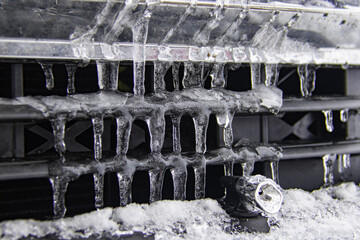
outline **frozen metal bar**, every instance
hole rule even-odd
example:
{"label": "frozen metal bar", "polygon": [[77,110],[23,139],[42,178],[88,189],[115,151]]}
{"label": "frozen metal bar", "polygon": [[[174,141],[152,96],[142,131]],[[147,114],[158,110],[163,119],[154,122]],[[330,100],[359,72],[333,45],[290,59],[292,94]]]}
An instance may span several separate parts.
{"label": "frozen metal bar", "polygon": [[49,177],[48,164],[49,166],[48,161],[34,161],[30,162],[16,162],[0,163],[0,180],[12,180],[21,179],[40,178],[44,178]]}
{"label": "frozen metal bar", "polygon": [[[306,52],[306,58],[299,58],[297,55],[290,52],[283,52],[275,53],[271,50],[248,47],[222,47],[218,46],[210,47],[199,47],[188,45],[174,45],[170,44],[165,48],[156,44],[146,44],[146,61],[162,61],[164,55],[168,56],[170,51],[170,57],[166,61],[174,61],[217,62],[222,63],[226,62],[233,63],[246,63],[255,62],[260,63],[273,62],[287,64],[314,64],[318,65],[322,64],[339,65],[345,64],[350,65],[360,65],[360,49],[322,48],[315,49],[310,52]],[[86,48],[74,41],[62,40],[41,40],[22,38],[24,39],[0,38],[0,58],[23,59],[71,60],[82,60],[86,59],[91,60],[124,61],[133,61],[133,43],[117,43],[109,44],[97,42],[90,42],[86,44]],[[254,52],[258,53],[256,59],[252,58]],[[194,58],[194,52],[196,52],[196,58]]]}

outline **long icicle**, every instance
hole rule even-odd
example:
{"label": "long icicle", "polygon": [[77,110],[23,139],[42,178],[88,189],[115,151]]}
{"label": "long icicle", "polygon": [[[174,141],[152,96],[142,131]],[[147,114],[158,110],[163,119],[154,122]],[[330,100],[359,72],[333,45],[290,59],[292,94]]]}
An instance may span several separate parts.
{"label": "long icicle", "polygon": [[104,207],[104,174],[102,173],[97,173],[93,174],[94,183],[95,199],[95,207],[96,209],[100,209]]}
{"label": "long icicle", "polygon": [[278,185],[279,183],[279,160],[277,159],[278,160],[271,161],[270,164],[272,176],[272,178]]}
{"label": "long icicle", "polygon": [[127,174],[123,172],[118,172],[117,175],[119,187],[119,191],[120,205],[122,207],[132,202],[132,198],[131,194],[132,190],[132,182],[133,174]]}
{"label": "long icicle", "polygon": [[184,167],[180,167],[172,168],[170,171],[172,175],[173,182],[174,188],[174,200],[186,200],[186,190],[187,174],[187,170],[186,166],[182,166]]}
{"label": "long icicle", "polygon": [[336,154],[327,154],[323,156],[324,177],[324,185],[322,186],[326,187],[330,186],[334,184],[334,164],[336,160]]}
{"label": "long icicle", "polygon": [[195,142],[196,146],[195,147],[196,153],[204,154],[206,151],[206,141],[207,129],[209,121],[209,115],[206,113],[201,113],[201,112],[194,116],[193,119],[195,130]]}
{"label": "long icicle", "polygon": [[127,153],[129,144],[131,129],[132,129],[132,125],[131,120],[125,117],[118,117],[116,118],[117,128],[117,132],[116,130],[117,136],[117,141],[116,154],[119,155],[124,155]]}
{"label": "long icicle", "polygon": [[52,90],[54,87],[54,77],[52,69],[53,64],[47,63],[45,63],[39,62],[44,72],[46,83],[46,87],[48,90]]}
{"label": "long icicle", "polygon": [[102,136],[104,128],[103,123],[103,116],[101,113],[101,115],[93,117],[92,119],[94,136],[94,158],[97,162],[98,161],[102,158]]}
{"label": "long icicle", "polygon": [[59,153],[61,162],[65,162],[65,154],[66,150],[65,139],[65,134],[66,118],[63,116],[58,116],[57,118],[53,119],[50,120],[52,126],[54,139],[54,146],[55,150]]}
{"label": "long icicle", "polygon": [[67,71],[68,79],[67,90],[67,94],[72,95],[70,94],[75,94],[76,90],[75,89],[75,76],[78,65],[79,64],[68,63],[70,64],[65,64],[66,69]]}
{"label": "long icicle", "polygon": [[164,178],[165,170],[163,169],[153,169],[149,171],[150,187],[150,194],[149,203],[153,203],[153,202],[161,200],[162,196],[162,190]]}
{"label": "long icicle", "polygon": [[55,176],[49,178],[52,187],[53,193],[53,211],[55,218],[59,218],[64,217],[66,213],[65,196],[65,195],[67,191],[68,182],[69,182],[67,178],[62,176]]}
{"label": "long icicle", "polygon": [[161,152],[163,146],[165,134],[165,114],[162,110],[158,109],[157,109],[152,117],[146,120],[149,129],[150,137],[150,145],[151,151],[157,153]]}
{"label": "long icicle", "polygon": [[202,163],[197,164],[193,167],[194,171],[195,179],[195,199],[201,199],[205,197],[205,193],[206,177],[206,166],[205,161],[200,162]]}
{"label": "long icicle", "polygon": [[180,62],[173,62],[172,67],[173,84],[175,92],[176,91],[178,91],[180,87],[179,84],[180,86],[179,82],[180,84],[179,78],[179,74]]}
{"label": "long icicle", "polygon": [[133,67],[134,87],[134,91],[133,89],[135,95],[143,96],[145,93],[145,73],[146,51],[146,45],[148,33],[148,27],[151,16],[151,11],[146,10],[142,16],[135,24],[132,29],[133,33],[133,60],[134,62]]}
{"label": "long icicle", "polygon": [[119,62],[117,61],[107,62],[109,61],[96,61],[98,76],[98,81],[99,89],[102,90],[117,90],[118,88],[118,80]]}
{"label": "long icicle", "polygon": [[165,91],[166,87],[165,82],[165,76],[167,72],[171,66],[171,62],[155,61],[154,62],[154,91],[155,93]]}
{"label": "long icicle", "polygon": [[303,97],[310,97],[315,89],[316,77],[316,70],[314,67],[307,65],[299,65],[297,68],[298,76],[299,74],[300,84],[300,90]]}

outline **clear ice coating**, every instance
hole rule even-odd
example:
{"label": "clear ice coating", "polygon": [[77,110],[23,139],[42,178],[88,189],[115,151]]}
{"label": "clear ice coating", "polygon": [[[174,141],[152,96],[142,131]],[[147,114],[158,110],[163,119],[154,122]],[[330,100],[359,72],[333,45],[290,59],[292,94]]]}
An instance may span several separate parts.
{"label": "clear ice coating", "polygon": [[336,154],[327,154],[323,156],[324,177],[324,187],[326,187],[330,186],[334,184],[334,165],[336,161]]}
{"label": "clear ice coating", "polygon": [[76,90],[75,89],[75,74],[78,66],[77,64],[69,63],[67,64],[65,64],[65,65],[67,72],[68,77],[67,92],[69,94],[75,94]]}
{"label": "clear ice coating", "polygon": [[94,182],[95,200],[95,208],[100,209],[104,207],[104,174],[102,173],[96,173],[94,174],[93,175]]}
{"label": "clear ice coating", "polygon": [[274,22],[278,17],[279,15],[279,11],[273,11],[269,19],[255,34],[252,40],[251,46],[254,47],[261,47],[265,45],[263,44],[269,44],[268,40],[269,41],[271,42],[275,40],[268,38],[272,37],[273,30],[273,26],[272,26]]}
{"label": "clear ice coating", "polygon": [[333,123],[333,114],[332,110],[324,110],[321,112],[323,112],[325,119],[325,126],[327,131],[329,132],[333,132],[334,128]]}
{"label": "clear ice coating", "polygon": [[102,90],[118,90],[118,80],[119,62],[117,61],[110,61],[112,62],[106,61],[102,61],[98,60],[100,61],[96,61],[98,76],[98,81],[99,89]]}
{"label": "clear ice coating", "polygon": [[302,96],[306,97],[310,97],[315,89],[316,75],[316,71],[315,67],[307,65],[299,65],[297,68],[298,76],[299,74],[300,84],[300,89]]}
{"label": "clear ice coating", "polygon": [[144,84],[145,80],[145,74],[146,48],[146,44],[148,33],[148,27],[151,16],[151,12],[146,9],[142,16],[137,20],[132,29],[133,35],[133,60],[134,62],[133,67],[134,87],[134,91],[133,89],[135,95],[143,96],[145,92],[145,88]]}
{"label": "clear ice coating", "polygon": [[175,154],[179,154],[181,151],[180,131],[181,116],[182,115],[171,115],[172,124],[173,144],[173,151]]}
{"label": "clear ice coating", "polygon": [[61,162],[65,162],[65,154],[66,150],[65,139],[65,135],[66,117],[64,116],[58,116],[57,118],[53,119],[50,120],[52,126],[54,139],[54,146],[55,150],[59,153]]}
{"label": "clear ice coating", "polygon": [[69,182],[67,178],[63,176],[54,176],[49,178],[52,187],[53,193],[53,212],[55,217],[58,218],[64,217],[66,212],[65,199],[65,195],[67,190],[68,182]]}
{"label": "clear ice coating", "polygon": [[132,176],[133,178],[132,174],[130,175],[124,172],[118,172],[117,175],[119,186],[119,192],[120,206],[125,206],[130,203],[131,203],[132,199],[131,196]]}
{"label": "clear ice coating", "polygon": [[102,136],[104,128],[103,123],[103,116],[102,114],[92,118],[93,129],[94,135],[94,158],[97,162],[98,161],[102,158]]}
{"label": "clear ice coating", "polygon": [[276,86],[277,82],[278,82],[279,74],[278,64],[265,64],[265,86]]}
{"label": "clear ice coating", "polygon": [[116,154],[119,155],[124,155],[127,153],[129,144],[130,136],[132,125],[132,118],[130,117],[118,117],[116,118],[117,130],[116,132],[117,136],[117,141]]}
{"label": "clear ice coating", "polygon": [[218,37],[215,42],[217,46],[224,46],[229,42],[232,37],[238,35],[238,33],[240,26],[247,15],[248,11],[246,10],[242,10],[235,20],[229,27],[224,34]]}
{"label": "clear ice coating", "polygon": [[346,122],[348,121],[349,115],[349,109],[342,109],[340,112],[340,121],[345,123]]}
{"label": "clear ice coating", "polygon": [[47,63],[39,62],[44,72],[46,83],[46,87],[48,90],[52,90],[54,87],[54,77],[52,69],[53,64]]}
{"label": "clear ice coating", "polygon": [[251,82],[252,90],[261,84],[261,63],[252,63],[250,64],[251,78]]}
{"label": "clear ice coating", "polygon": [[154,202],[162,199],[162,188],[164,179],[164,175],[165,171],[162,169],[154,169],[149,171],[150,189],[150,193],[149,202],[152,203]]}

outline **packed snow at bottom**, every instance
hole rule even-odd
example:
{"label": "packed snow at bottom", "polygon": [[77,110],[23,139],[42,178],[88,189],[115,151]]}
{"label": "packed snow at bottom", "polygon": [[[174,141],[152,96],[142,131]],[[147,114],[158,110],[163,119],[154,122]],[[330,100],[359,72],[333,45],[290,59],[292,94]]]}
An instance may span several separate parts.
{"label": "packed snow at bottom", "polygon": [[46,238],[46,236],[55,236],[60,239],[99,238],[104,237],[118,239],[122,236],[141,233],[154,239],[360,239],[360,187],[354,183],[344,183],[334,187],[324,188],[310,192],[298,189],[283,190],[283,204],[281,210],[276,214],[269,216],[268,220],[271,226],[270,233],[251,233],[245,232],[236,224],[236,220],[230,217],[220,206],[216,200],[208,199],[189,201],[175,201],[165,200],[156,202],[152,204],[131,204],[125,207],[114,208],[107,208],[69,218],[65,218],[52,221],[22,220],[5,221],[0,223],[0,239],[27,239]]}

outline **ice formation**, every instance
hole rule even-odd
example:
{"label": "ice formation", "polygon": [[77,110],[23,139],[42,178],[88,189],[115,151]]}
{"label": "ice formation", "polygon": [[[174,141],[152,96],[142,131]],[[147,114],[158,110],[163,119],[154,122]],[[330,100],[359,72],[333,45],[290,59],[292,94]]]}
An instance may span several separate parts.
{"label": "ice formation", "polygon": [[344,183],[335,187],[323,188],[312,193],[297,189],[283,190],[284,200],[279,213],[268,216],[271,227],[270,233],[265,234],[243,232],[239,227],[236,220],[229,217],[219,205],[216,200],[208,199],[189,201],[159,201],[152,204],[131,204],[125,207],[107,208],[69,218],[65,218],[53,221],[18,220],[0,222],[0,237],[5,240],[10,239],[14,240],[24,238],[34,237],[34,239],[54,235],[62,239],[93,238],[97,239],[103,236],[113,236],[130,235],[135,232],[140,232],[146,235],[154,235],[155,239],[266,239],[270,240],[281,239],[307,239],[311,240],[334,239],[357,239],[360,234],[360,204],[360,187],[352,183]]}

